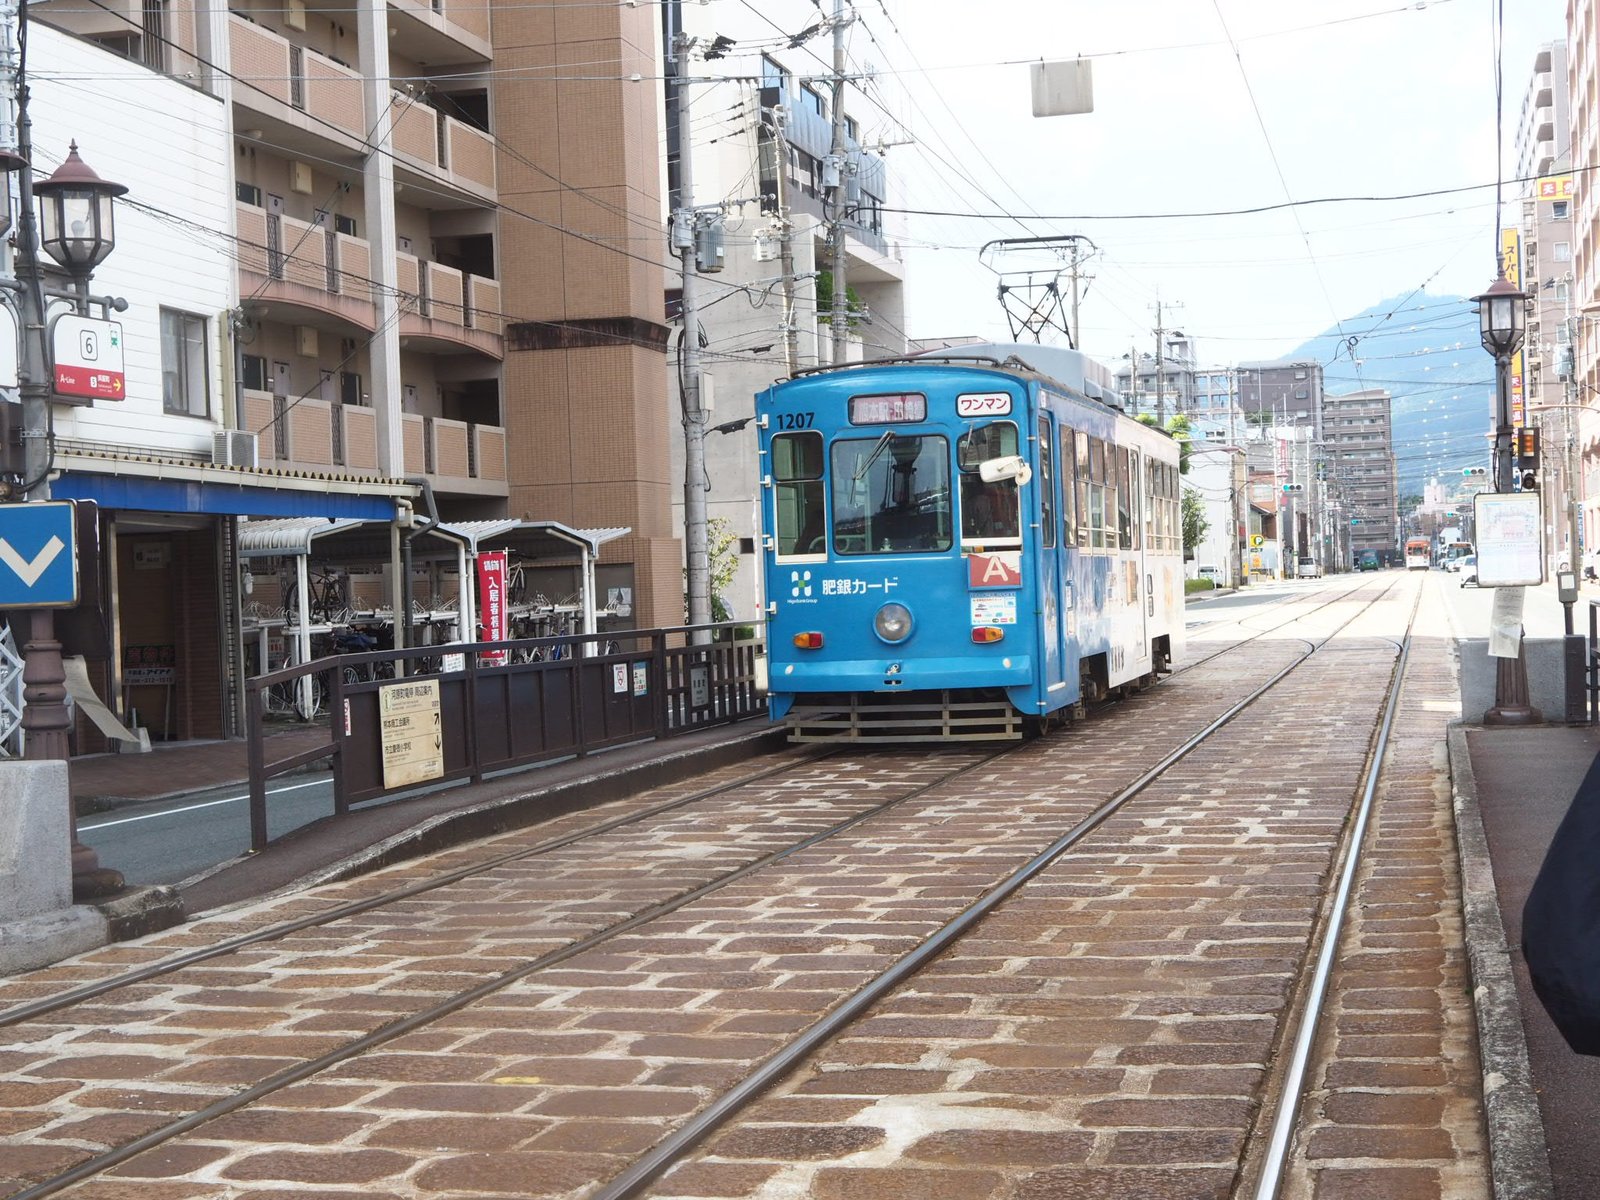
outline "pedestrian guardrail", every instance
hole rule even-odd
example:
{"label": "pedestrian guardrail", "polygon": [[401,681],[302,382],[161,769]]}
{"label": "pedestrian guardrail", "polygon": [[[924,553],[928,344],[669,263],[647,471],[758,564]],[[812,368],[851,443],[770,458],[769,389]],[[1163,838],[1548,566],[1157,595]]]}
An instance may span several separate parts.
{"label": "pedestrian guardrail", "polygon": [[[325,759],[332,763],[335,814],[348,813],[350,806],[434,784],[462,780],[480,782],[485,774],[641,740],[665,738],[766,713],[766,694],[758,676],[758,660],[765,652],[758,625],[725,623],[498,642],[441,645],[335,655],[250,678],[245,686],[252,851],[269,845],[265,784],[271,779]],[[305,724],[327,723],[328,740],[288,756],[267,762],[267,720],[274,713]]]}

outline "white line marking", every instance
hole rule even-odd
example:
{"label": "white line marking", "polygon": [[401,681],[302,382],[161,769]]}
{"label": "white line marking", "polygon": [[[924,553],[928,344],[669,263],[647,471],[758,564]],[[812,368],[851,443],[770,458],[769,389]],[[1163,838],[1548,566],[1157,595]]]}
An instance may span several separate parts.
{"label": "white line marking", "polygon": [[[186,813],[230,803],[248,800],[248,794],[205,802],[143,815],[107,821],[91,825],[78,824],[78,832],[87,832],[120,825]],[[271,796],[305,788],[331,783],[331,779],[320,779],[271,790],[267,794]]]}

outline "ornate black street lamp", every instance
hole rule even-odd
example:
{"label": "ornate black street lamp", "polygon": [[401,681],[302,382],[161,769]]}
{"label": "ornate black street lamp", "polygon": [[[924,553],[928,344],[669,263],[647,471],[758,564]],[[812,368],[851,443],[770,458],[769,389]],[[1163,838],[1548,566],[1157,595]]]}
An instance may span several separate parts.
{"label": "ornate black street lamp", "polygon": [[[1524,339],[1526,294],[1501,276],[1483,293],[1476,297],[1480,322],[1480,338],[1484,349],[1494,357],[1496,366],[1496,390],[1494,480],[1496,493],[1512,492],[1513,463],[1510,361]],[[1519,627],[1516,657],[1497,657],[1495,704],[1482,716],[1485,725],[1523,725],[1543,722],[1542,712],[1530,705],[1523,638]]]}
{"label": "ornate black street lamp", "polygon": [[48,179],[34,184],[33,193],[40,198],[41,248],[77,281],[86,283],[89,275],[115,248],[113,199],[128,192],[127,186],[101,179],[81,158],[73,140],[67,159]]}

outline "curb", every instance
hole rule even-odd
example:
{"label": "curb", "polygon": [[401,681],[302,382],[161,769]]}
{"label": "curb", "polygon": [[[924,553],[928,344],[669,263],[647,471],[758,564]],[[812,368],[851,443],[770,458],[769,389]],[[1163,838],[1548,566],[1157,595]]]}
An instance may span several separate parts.
{"label": "curb", "polygon": [[[205,903],[202,898],[208,884],[217,891],[217,877],[232,869],[248,870],[265,855],[247,856],[217,865],[175,885],[192,919],[268,899],[280,898],[322,884],[341,881],[468,841],[538,824],[552,818],[688,778],[707,770],[787,748],[787,728],[768,726],[724,741],[689,747],[545,787],[519,788],[510,793],[418,819],[414,825],[381,839],[346,857],[306,868],[286,881],[269,885],[237,899]],[[315,838],[320,821],[295,831],[277,844],[286,846],[292,839]]]}
{"label": "curb", "polygon": [[1467,743],[1465,722],[1456,721],[1446,730],[1462,894],[1462,911],[1480,1056],[1485,1119],[1491,1163],[1491,1181],[1495,1200],[1553,1200],[1554,1189],[1541,1116],[1533,1085],[1524,1029]]}

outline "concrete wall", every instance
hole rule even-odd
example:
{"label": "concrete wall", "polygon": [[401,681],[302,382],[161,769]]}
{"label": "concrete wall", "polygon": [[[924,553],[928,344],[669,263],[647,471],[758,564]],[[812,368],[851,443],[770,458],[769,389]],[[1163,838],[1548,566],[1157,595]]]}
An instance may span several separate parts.
{"label": "concrete wall", "polygon": [[[1566,719],[1565,676],[1562,639],[1556,638],[1524,639],[1530,703],[1541,711],[1547,722],[1560,723]],[[1462,717],[1469,722],[1481,721],[1484,711],[1494,706],[1496,677],[1498,660],[1489,658],[1487,653],[1488,639],[1470,638],[1457,641]]]}

